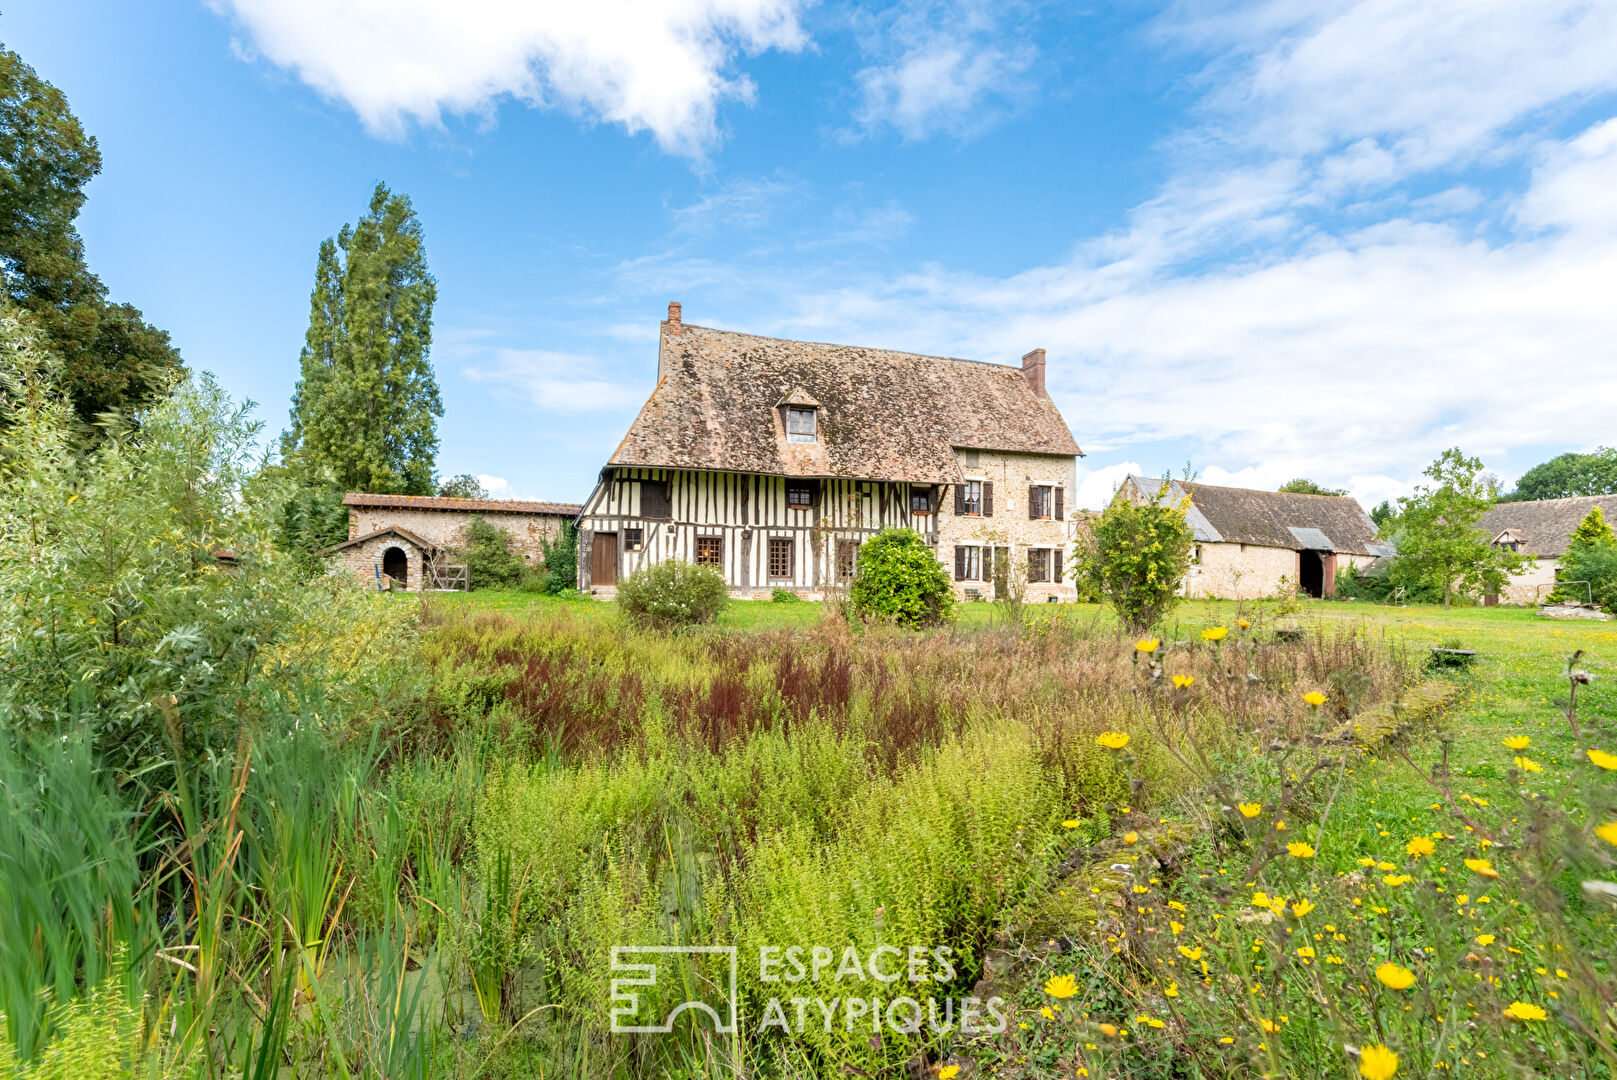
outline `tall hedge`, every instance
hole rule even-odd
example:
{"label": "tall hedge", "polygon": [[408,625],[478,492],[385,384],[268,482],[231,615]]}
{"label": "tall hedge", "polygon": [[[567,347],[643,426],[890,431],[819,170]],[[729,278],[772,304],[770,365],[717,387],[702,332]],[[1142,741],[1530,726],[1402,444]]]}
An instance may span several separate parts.
{"label": "tall hedge", "polygon": [[889,622],[912,629],[953,622],[955,599],[947,573],[923,538],[912,529],[895,528],[882,530],[859,548],[854,580],[850,588],[849,599],[855,613],[864,621]]}

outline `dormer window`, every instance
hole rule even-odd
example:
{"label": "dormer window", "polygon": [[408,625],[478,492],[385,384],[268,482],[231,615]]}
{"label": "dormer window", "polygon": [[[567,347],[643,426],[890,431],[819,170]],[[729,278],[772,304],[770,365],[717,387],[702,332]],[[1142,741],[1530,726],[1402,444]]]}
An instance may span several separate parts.
{"label": "dormer window", "polygon": [[787,415],[787,438],[789,443],[817,444],[817,423],[816,410],[812,408],[788,407],[786,411]]}

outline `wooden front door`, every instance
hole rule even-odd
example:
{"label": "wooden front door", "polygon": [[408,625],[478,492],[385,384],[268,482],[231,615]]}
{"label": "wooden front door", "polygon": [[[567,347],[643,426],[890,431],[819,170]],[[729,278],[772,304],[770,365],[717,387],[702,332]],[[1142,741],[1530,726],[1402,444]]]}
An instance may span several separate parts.
{"label": "wooden front door", "polygon": [[596,533],[593,538],[591,550],[591,585],[596,586],[615,586],[618,567],[618,534],[614,532]]}

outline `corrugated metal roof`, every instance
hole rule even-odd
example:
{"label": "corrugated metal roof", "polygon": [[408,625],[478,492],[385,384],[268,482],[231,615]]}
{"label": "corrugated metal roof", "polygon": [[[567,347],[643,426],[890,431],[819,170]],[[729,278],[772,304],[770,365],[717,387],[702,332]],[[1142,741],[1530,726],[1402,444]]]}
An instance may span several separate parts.
{"label": "corrugated metal roof", "polygon": [[1170,500],[1189,499],[1187,519],[1198,541],[1242,543],[1293,550],[1320,550],[1372,555],[1371,544],[1390,549],[1376,540],[1376,526],[1351,497],[1296,494],[1232,488],[1157,478],[1130,476],[1128,482],[1134,498],[1154,500],[1166,482]]}

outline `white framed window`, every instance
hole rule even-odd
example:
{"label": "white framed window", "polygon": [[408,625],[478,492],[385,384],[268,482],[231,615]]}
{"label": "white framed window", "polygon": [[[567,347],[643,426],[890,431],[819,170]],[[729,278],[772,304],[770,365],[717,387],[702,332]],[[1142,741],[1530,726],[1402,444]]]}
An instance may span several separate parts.
{"label": "white framed window", "polygon": [[803,443],[812,444],[817,442],[817,422],[816,411],[811,408],[787,407],[787,437],[789,443]]}
{"label": "white framed window", "polygon": [[623,533],[624,550],[634,552],[641,551],[643,546],[643,528],[624,528]]}
{"label": "white framed window", "polygon": [[955,549],[955,580],[966,581],[983,581],[983,550],[982,546],[957,545]]}
{"label": "white framed window", "polygon": [[983,512],[983,482],[974,480],[968,480],[963,483],[962,498],[963,512],[968,515],[980,516]]}

